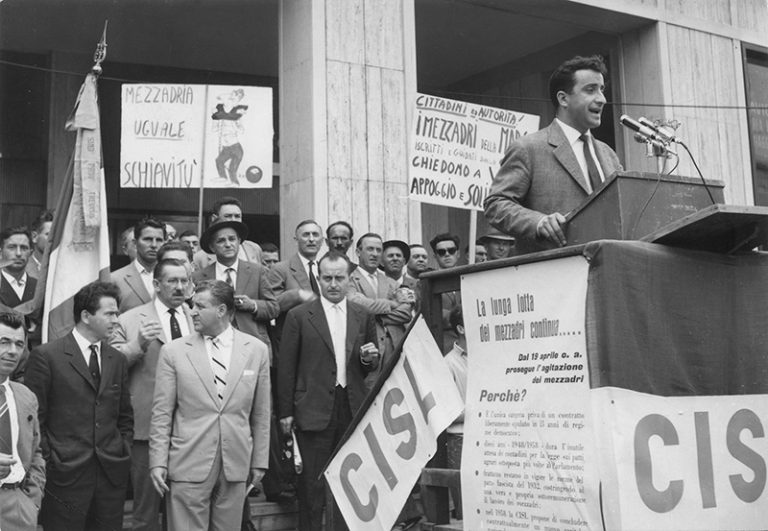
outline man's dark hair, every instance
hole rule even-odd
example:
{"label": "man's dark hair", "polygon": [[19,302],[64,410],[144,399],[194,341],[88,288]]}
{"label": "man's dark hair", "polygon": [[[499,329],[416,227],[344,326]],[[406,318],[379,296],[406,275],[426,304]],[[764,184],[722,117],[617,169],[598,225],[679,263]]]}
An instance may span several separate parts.
{"label": "man's dark hair", "polygon": [[43,210],[40,214],[33,222],[30,227],[31,231],[39,232],[43,224],[47,222],[53,222],[54,212],[53,210]]}
{"label": "man's dark hair", "polygon": [[24,315],[12,310],[0,312],[0,323],[14,330],[23,329],[26,338],[27,333],[25,323]]}
{"label": "man's dark hair", "polygon": [[318,268],[318,272],[319,272],[322,262],[328,260],[333,261],[342,260],[346,262],[347,266],[347,273],[349,273],[351,268],[351,261],[347,255],[338,251],[330,251],[323,255],[317,263]]}
{"label": "man's dark hair", "polygon": [[164,240],[167,236],[166,231],[165,224],[159,220],[151,216],[146,216],[134,225],[134,236],[136,240],[139,240],[144,229],[147,228],[161,229],[163,234]]}
{"label": "man's dark hair", "polygon": [[330,232],[332,228],[339,225],[343,226],[347,228],[349,232],[349,236],[350,240],[352,240],[354,233],[352,226],[348,222],[341,220],[334,222],[327,227],[326,232],[326,236],[330,241]]}
{"label": "man's dark hair", "polygon": [[187,255],[190,262],[192,262],[193,256],[193,252],[190,246],[186,243],[179,240],[174,240],[164,244],[158,249],[157,254],[157,262],[164,260],[167,252],[175,250],[179,250],[184,251]]}
{"label": "man's dark hair", "polygon": [[262,252],[269,253],[278,253],[279,255],[279,248],[274,243],[268,242],[266,242],[261,244]]}
{"label": "man's dark hair", "polygon": [[456,245],[457,249],[460,247],[460,240],[458,236],[453,234],[447,233],[440,233],[430,240],[430,246],[433,252],[436,252],[436,245],[441,242],[446,241],[452,241]]}
{"label": "man's dark hair", "polygon": [[153,271],[153,279],[160,279],[162,276],[166,267],[175,266],[181,266],[186,268],[185,264],[181,261],[177,259],[165,258],[158,261]]}
{"label": "man's dark hair", "polygon": [[450,310],[449,317],[449,324],[450,328],[458,333],[457,327],[460,325],[464,327],[462,308],[460,304],[455,306]]}
{"label": "man's dark hair", "polygon": [[383,239],[379,234],[370,232],[364,234],[357,240],[356,247],[358,249],[360,249],[363,241],[366,238],[377,238],[383,242]]}
{"label": "man's dark hair", "polygon": [[81,314],[84,309],[94,315],[99,308],[101,299],[105,297],[113,298],[119,306],[120,300],[120,294],[119,289],[116,284],[109,282],[95,281],[81,288],[74,296],[73,307],[73,312],[75,323],[81,322]]}
{"label": "man's dark hair", "polygon": [[313,219],[306,219],[301,221],[297,224],[294,232],[296,232],[303,226],[309,224],[313,224],[317,226],[319,228],[321,227],[319,223]]}
{"label": "man's dark hair", "polygon": [[204,280],[197,284],[194,291],[195,294],[206,291],[208,291],[215,300],[220,304],[224,304],[227,308],[227,312],[231,314],[235,311],[234,295],[234,291],[233,287],[223,281],[217,280]]}
{"label": "man's dark hair", "polygon": [[562,63],[552,74],[549,81],[549,96],[555,108],[559,106],[557,94],[560,90],[570,94],[575,84],[575,72],[579,70],[592,70],[603,75],[604,78],[607,77],[607,69],[602,57],[598,55],[588,56],[590,57],[576,56]]}
{"label": "man's dark hair", "polygon": [[4,246],[5,242],[12,236],[17,235],[23,235],[27,236],[29,242],[30,250],[32,246],[32,238],[31,234],[29,230],[26,226],[16,226],[3,230],[0,234],[0,247]]}
{"label": "man's dark hair", "polygon": [[218,216],[222,206],[229,205],[234,205],[238,207],[242,211],[242,205],[241,201],[234,197],[230,196],[224,196],[217,200],[213,205],[212,209],[212,213]]}
{"label": "man's dark hair", "polygon": [[194,236],[197,237],[197,233],[193,230],[189,229],[190,230],[186,230],[179,235],[179,239],[183,238],[184,237]]}

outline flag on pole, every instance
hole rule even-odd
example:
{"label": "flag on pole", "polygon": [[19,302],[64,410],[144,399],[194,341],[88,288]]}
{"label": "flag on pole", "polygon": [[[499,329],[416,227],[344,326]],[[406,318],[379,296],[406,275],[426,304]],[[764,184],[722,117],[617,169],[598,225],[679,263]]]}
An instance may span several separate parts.
{"label": "flag on pole", "polygon": [[97,97],[97,79],[95,73],[89,73],[80,89],[75,106],[66,124],[67,130],[77,134],[74,154],[57,201],[52,230],[52,235],[41,266],[41,272],[36,291],[35,300],[43,303],[42,341],[46,342],[61,337],[69,332],[74,326],[73,307],[73,296],[85,285],[96,280],[109,280],[109,248],[105,183],[101,155],[100,121]]}

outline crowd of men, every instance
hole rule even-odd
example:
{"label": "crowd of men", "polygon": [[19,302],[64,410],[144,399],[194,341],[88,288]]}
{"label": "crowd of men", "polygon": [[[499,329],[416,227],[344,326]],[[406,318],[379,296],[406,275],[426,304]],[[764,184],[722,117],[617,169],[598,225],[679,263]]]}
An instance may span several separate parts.
{"label": "crowd of men", "polygon": [[[123,266],[115,269],[110,282],[93,282],[80,289],[73,301],[74,329],[65,336],[41,345],[40,321],[31,304],[54,217],[47,211],[29,226],[0,231],[0,529],[36,529],[38,516],[45,530],[121,530],[127,486],[132,485],[134,530],[240,529],[246,493],[260,483],[269,497],[283,502],[298,497],[300,530],[321,530],[325,496],[319,476],[325,463],[419,309],[419,276],[433,268],[448,269],[463,263],[459,236],[447,233],[435,235],[427,247],[369,232],[356,237],[351,223],[337,220],[324,230],[314,219],[300,222],[294,230],[295,249],[282,255],[275,244],[251,242],[238,199],[225,197],[213,205],[211,223],[204,233],[182,232],[150,216],[120,234],[117,251]],[[603,61],[595,57],[569,60],[554,73],[549,84],[557,117],[549,127],[512,144],[486,201],[486,217],[495,229],[476,241],[474,262],[504,258],[514,253],[565,245],[563,212],[596,190],[619,165],[615,153],[588,133],[599,124],[604,101]],[[459,388],[466,390],[466,347],[458,292],[443,293],[445,352]],[[304,471],[294,479],[280,452],[296,436]],[[460,455],[461,421],[450,432]]]}
{"label": "crowd of men", "polygon": [[[17,227],[0,232],[2,259],[0,333],[9,376],[8,381],[25,384],[16,401],[27,400],[41,429],[32,432],[40,440],[31,463],[9,450],[16,472],[0,480],[4,489],[27,494],[33,508],[26,515],[30,527],[39,518],[45,530],[122,529],[123,503],[131,485],[134,529],[240,529],[245,496],[251,485],[262,487],[270,499],[287,502],[299,497],[300,529],[320,529],[325,497],[319,474],[364,398],[374,384],[419,309],[419,275],[432,269],[429,248],[368,232],[356,238],[350,222],[335,221],[324,231],[315,220],[302,221],[295,229],[296,250],[283,258],[275,244],[251,242],[238,199],[225,197],[213,205],[212,223],[201,236],[189,231],[177,235],[173,226],[148,216],[120,235],[113,267],[110,282],[93,282],[79,291],[73,303],[74,330],[66,336],[40,345],[40,318],[29,312],[53,219],[52,212],[44,212],[29,228]],[[448,233],[435,236],[429,244],[437,269],[451,268],[462,262],[459,237]],[[507,256],[511,238],[493,233],[477,242],[477,261]],[[295,433],[305,472],[296,477],[280,455]],[[460,304],[457,294],[451,294],[450,305]]]}

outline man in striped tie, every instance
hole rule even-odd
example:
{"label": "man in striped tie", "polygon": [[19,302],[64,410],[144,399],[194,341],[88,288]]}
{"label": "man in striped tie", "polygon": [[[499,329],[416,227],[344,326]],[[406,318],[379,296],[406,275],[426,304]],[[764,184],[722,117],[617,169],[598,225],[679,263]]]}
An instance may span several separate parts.
{"label": "man in striped tie", "polygon": [[234,289],[223,280],[201,281],[196,287],[191,314],[195,333],[162,347],[157,367],[150,431],[150,474],[155,488],[166,497],[169,529],[183,531],[198,529],[229,531],[240,528],[242,511],[248,485],[258,483],[266,470],[268,461],[270,410],[269,358],[266,345],[253,337],[234,329],[230,323],[235,308]]}

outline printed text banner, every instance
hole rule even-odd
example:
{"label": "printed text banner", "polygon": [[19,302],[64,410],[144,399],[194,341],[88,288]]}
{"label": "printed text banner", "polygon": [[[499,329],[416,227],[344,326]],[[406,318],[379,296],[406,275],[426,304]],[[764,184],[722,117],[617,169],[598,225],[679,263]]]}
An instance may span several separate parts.
{"label": "printed text banner", "polygon": [[462,276],[462,302],[467,334],[469,370],[464,442],[461,467],[464,522],[465,530],[569,530],[584,531],[600,529],[598,464],[594,444],[585,337],[585,306],[588,266],[582,255]]}
{"label": "printed text banner", "polygon": [[423,467],[435,453],[437,437],[462,411],[463,403],[449,370],[424,320],[420,318],[412,328],[404,344],[401,357],[349,440],[344,444],[324,473],[335,499],[350,529],[358,531],[390,531]]}
{"label": "printed text banner", "polygon": [[417,94],[409,164],[409,196],[412,200],[464,209],[483,210],[483,202],[489,191],[492,179],[509,144],[520,137],[536,131],[539,126],[539,116],[422,94]]}

